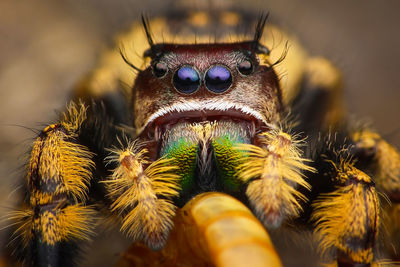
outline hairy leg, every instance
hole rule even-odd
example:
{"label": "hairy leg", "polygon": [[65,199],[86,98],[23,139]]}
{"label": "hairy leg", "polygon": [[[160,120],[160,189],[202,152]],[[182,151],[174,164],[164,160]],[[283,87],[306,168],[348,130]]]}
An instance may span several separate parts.
{"label": "hairy leg", "polygon": [[30,266],[65,266],[71,264],[74,258],[71,254],[74,250],[75,242],[81,240],[88,240],[93,232],[95,213],[94,208],[85,204],[88,198],[88,191],[94,167],[94,163],[92,159],[94,155],[88,148],[80,143],[79,137],[82,125],[86,118],[86,108],[81,104],[77,105],[71,104],[58,123],[50,125],[43,130],[34,142],[28,166],[26,178],[28,193],[24,210],[11,212],[10,217],[15,223],[16,228],[15,235],[16,248],[24,258],[24,262]]}
{"label": "hairy leg", "polygon": [[319,195],[312,205],[314,210],[311,218],[315,224],[315,230],[320,239],[320,247],[323,252],[332,249],[336,255],[338,266],[370,266],[374,259],[374,249],[376,242],[380,220],[380,205],[375,187],[371,178],[366,174],[355,167],[353,163],[349,160],[339,156],[338,161],[328,160],[323,168],[319,170],[321,174],[329,175],[334,187],[333,191]]}

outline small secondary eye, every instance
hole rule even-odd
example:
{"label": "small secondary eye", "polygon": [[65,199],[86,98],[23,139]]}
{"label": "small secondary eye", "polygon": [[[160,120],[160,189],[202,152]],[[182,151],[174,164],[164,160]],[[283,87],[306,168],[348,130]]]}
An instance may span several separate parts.
{"label": "small secondary eye", "polygon": [[252,73],[253,69],[253,65],[252,64],[249,60],[245,60],[241,62],[238,65],[238,69],[240,73],[244,75],[248,75]]}
{"label": "small secondary eye", "polygon": [[214,66],[207,71],[205,78],[205,84],[208,89],[213,92],[217,93],[221,93],[225,91],[231,86],[232,82],[232,76],[228,68],[223,66],[217,65],[218,66]]}
{"label": "small secondary eye", "polygon": [[164,76],[167,73],[168,69],[167,65],[163,62],[157,62],[153,67],[153,72],[156,77],[160,78]]}
{"label": "small secondary eye", "polygon": [[173,78],[173,83],[176,89],[180,92],[187,94],[193,93],[194,92],[199,88],[200,84],[200,78],[198,72],[193,68],[189,66],[183,66],[176,71]]}

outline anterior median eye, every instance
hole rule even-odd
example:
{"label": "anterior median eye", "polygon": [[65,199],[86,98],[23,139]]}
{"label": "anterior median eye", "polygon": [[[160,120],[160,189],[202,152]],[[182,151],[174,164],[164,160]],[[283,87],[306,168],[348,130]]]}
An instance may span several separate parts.
{"label": "anterior median eye", "polygon": [[198,72],[193,68],[189,66],[183,66],[176,71],[173,78],[173,82],[176,89],[180,92],[187,94],[193,93],[194,92],[199,88],[200,84],[200,78]]}
{"label": "anterior median eye", "polygon": [[228,68],[224,66],[216,65],[209,69],[206,74],[205,79],[205,84],[208,89],[213,92],[217,93],[221,93],[225,91],[231,86],[232,82],[232,76]]}

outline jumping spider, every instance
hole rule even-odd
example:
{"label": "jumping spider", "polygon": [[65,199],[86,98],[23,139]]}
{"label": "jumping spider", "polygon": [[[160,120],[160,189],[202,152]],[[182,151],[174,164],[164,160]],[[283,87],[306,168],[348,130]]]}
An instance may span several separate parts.
{"label": "jumping spider", "polygon": [[[144,19],[116,41],[121,49],[106,52],[95,70],[82,81],[75,91],[75,97],[58,122],[45,128],[34,142],[27,170],[27,195],[24,207],[9,216],[16,222],[17,248],[27,266],[60,266],[73,264],[76,249],[81,240],[88,240],[93,235],[96,218],[106,210],[120,225],[121,230],[134,241],[140,241],[153,249],[162,249],[168,240],[176,212],[195,196],[205,192],[224,192],[240,200],[252,210],[260,222],[269,230],[284,225],[314,229],[322,250],[334,252],[332,261],[339,266],[369,266],[379,260],[375,247],[382,218],[379,190],[394,203],[388,215],[394,214],[400,198],[400,154],[376,133],[364,127],[351,127],[340,102],[341,75],[329,61],[323,58],[309,57],[295,39],[270,48],[273,34],[289,39],[280,29],[271,26],[267,32],[264,28],[267,15],[254,22],[254,15],[231,12],[192,13],[178,19],[173,15],[148,21]],[[210,32],[220,35],[215,42],[210,41]],[[194,44],[191,33],[196,33]]]}

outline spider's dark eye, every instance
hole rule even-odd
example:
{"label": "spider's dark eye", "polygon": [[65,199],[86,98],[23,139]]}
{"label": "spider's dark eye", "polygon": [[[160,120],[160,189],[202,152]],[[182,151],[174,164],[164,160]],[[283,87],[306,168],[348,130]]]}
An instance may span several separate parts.
{"label": "spider's dark eye", "polygon": [[156,77],[159,78],[163,77],[166,73],[167,73],[168,69],[167,65],[163,62],[157,62],[153,67],[153,72]]}
{"label": "spider's dark eye", "polygon": [[187,94],[193,93],[194,92],[199,88],[200,84],[200,78],[198,72],[193,68],[189,66],[183,66],[176,71],[173,78],[173,82],[176,89],[180,92]]}
{"label": "spider's dark eye", "polygon": [[248,75],[252,73],[253,69],[253,67],[252,63],[248,60],[246,60],[242,61],[242,62],[238,64],[238,69],[240,73],[244,75]]}
{"label": "spider's dark eye", "polygon": [[218,66],[214,66],[207,71],[205,78],[205,84],[208,89],[213,92],[217,93],[221,93],[225,91],[231,86],[232,82],[232,76],[228,68],[223,66],[217,65]]}

